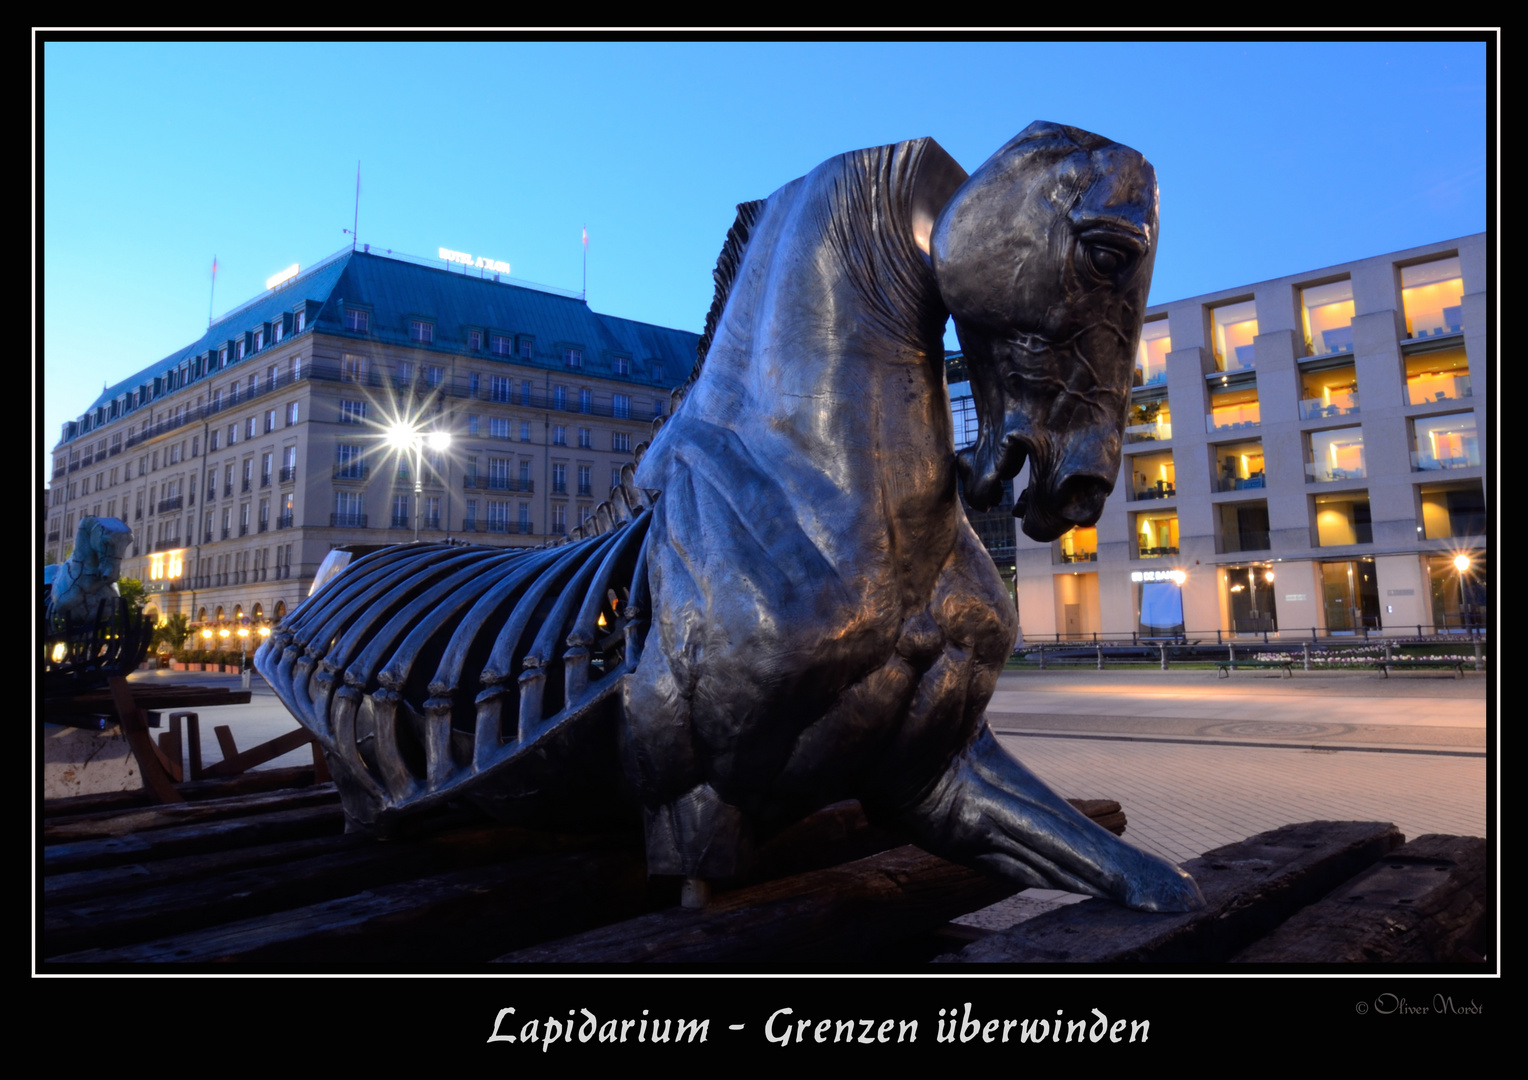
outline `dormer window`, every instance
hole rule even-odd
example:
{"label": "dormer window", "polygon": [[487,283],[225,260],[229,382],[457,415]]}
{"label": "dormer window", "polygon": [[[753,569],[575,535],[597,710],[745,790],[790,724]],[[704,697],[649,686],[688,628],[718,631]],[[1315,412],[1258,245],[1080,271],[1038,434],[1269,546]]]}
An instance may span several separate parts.
{"label": "dormer window", "polygon": [[507,336],[501,335],[492,335],[492,353],[503,355],[509,355],[511,351],[511,340]]}
{"label": "dormer window", "polygon": [[238,342],[239,346],[239,359],[242,360],[244,359],[244,343],[242,339]]}
{"label": "dormer window", "polygon": [[417,343],[430,345],[433,341],[433,324],[423,320],[410,320],[409,327],[410,339]]}
{"label": "dormer window", "polygon": [[582,368],[583,356],[581,349],[571,348],[564,349],[564,358],[565,366],[572,369]]}
{"label": "dormer window", "polygon": [[630,376],[631,360],[626,357],[618,356],[613,358],[614,375],[623,376]]}
{"label": "dormer window", "polygon": [[302,332],[305,328],[305,310],[296,312],[296,332]]}
{"label": "dormer window", "polygon": [[369,313],[365,311],[347,308],[344,312],[344,323],[345,329],[363,333],[369,332]]}
{"label": "dormer window", "polygon": [[226,346],[219,349],[219,367],[225,367],[228,363],[228,350]]}
{"label": "dormer window", "polygon": [[253,349],[257,352],[263,348],[264,342],[264,331],[263,327],[254,331],[254,342]]}
{"label": "dormer window", "polygon": [[468,348],[473,351],[481,351],[483,344],[483,334],[481,330],[468,330]]}
{"label": "dormer window", "polygon": [[283,338],[284,322],[284,318],[273,322],[272,326],[273,344],[279,344]]}

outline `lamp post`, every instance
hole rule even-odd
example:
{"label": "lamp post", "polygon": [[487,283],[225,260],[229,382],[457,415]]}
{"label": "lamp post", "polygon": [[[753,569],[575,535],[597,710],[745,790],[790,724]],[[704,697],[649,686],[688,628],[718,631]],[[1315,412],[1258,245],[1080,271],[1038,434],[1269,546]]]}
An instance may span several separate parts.
{"label": "lamp post", "polygon": [[419,541],[420,521],[422,514],[422,452],[426,443],[435,451],[445,451],[451,443],[451,435],[444,431],[433,431],[426,433],[413,423],[400,420],[387,428],[386,443],[401,453],[412,452],[413,459],[414,509],[414,540]]}
{"label": "lamp post", "polygon": [[1472,564],[1471,558],[1467,555],[1461,553],[1454,558],[1453,564],[1457,572],[1459,592],[1459,603],[1461,623],[1461,629],[1467,631],[1465,577]]}

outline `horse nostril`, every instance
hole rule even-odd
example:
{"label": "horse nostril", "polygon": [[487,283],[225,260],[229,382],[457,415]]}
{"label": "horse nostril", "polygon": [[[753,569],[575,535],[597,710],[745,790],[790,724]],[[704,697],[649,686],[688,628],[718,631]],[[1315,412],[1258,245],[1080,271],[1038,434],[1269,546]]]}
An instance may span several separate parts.
{"label": "horse nostril", "polygon": [[1068,477],[1058,485],[1056,502],[1058,515],[1064,519],[1080,525],[1091,525],[1100,515],[1105,501],[1114,486],[1100,477],[1083,474],[1075,474]]}

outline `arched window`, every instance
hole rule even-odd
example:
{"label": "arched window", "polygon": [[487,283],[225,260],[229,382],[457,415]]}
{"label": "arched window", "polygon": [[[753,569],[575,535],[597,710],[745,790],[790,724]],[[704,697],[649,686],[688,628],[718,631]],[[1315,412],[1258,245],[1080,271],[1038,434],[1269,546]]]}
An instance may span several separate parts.
{"label": "arched window", "polygon": [[222,605],[218,605],[216,609],[216,613],[215,617],[217,622],[222,623],[225,619],[225,610]]}
{"label": "arched window", "polygon": [[263,610],[261,602],[257,602],[253,605],[252,612],[252,617],[257,620],[263,618]]}
{"label": "arched window", "polygon": [[278,600],[275,606],[274,613],[274,617],[278,620],[282,619],[287,611],[283,600]]}

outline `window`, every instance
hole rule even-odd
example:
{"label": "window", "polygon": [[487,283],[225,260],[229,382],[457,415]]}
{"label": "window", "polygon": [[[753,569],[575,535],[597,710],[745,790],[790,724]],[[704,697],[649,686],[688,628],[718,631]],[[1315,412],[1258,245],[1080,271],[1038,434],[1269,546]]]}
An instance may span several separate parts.
{"label": "window", "polygon": [[592,467],[587,465],[578,465],[578,494],[587,496],[592,494]]}
{"label": "window", "polygon": [[618,356],[613,358],[613,364],[614,374],[621,376],[630,376],[630,359],[626,357]]}
{"label": "window", "polygon": [[528,444],[531,440],[531,424],[527,421],[520,422],[520,441]]}
{"label": "window", "polygon": [[473,351],[478,351],[482,349],[483,341],[483,335],[481,330],[468,330],[468,348]]}
{"label": "window", "polygon": [[412,382],[414,375],[414,366],[412,362],[405,360],[398,363],[396,369],[396,381],[401,385],[405,385]]}
{"label": "window", "polygon": [[275,430],[276,426],[276,419],[277,415],[276,410],[273,409],[266,412],[264,428],[265,433],[269,433]]}
{"label": "window", "polygon": [[480,393],[480,374],[476,372],[469,373],[469,394],[475,398]]}
{"label": "window", "polygon": [[1137,553],[1140,558],[1160,557],[1178,554],[1178,521],[1176,511],[1169,510],[1135,514],[1134,530],[1137,537]]}
{"label": "window", "polygon": [[566,465],[561,463],[554,463],[552,466],[552,492],[555,494],[566,494],[567,487],[566,480]]}
{"label": "window", "polygon": [[579,389],[579,412],[587,414],[591,412],[592,400],[591,390],[586,389]]}
{"label": "window", "polygon": [[1127,459],[1132,481],[1127,491],[1131,501],[1163,499],[1176,497],[1173,453],[1169,452],[1135,455]]}
{"label": "window", "polygon": [[1221,528],[1221,552],[1226,553],[1261,550],[1268,550],[1270,546],[1270,529],[1267,502],[1260,500],[1246,503],[1220,503],[1216,508]]}
{"label": "window", "polygon": [[531,359],[533,354],[533,340],[528,337],[521,337],[519,344],[519,350],[521,358],[526,359]]}
{"label": "window", "polygon": [[432,388],[436,388],[440,386],[443,379],[443,369],[436,365],[425,365],[423,372],[427,385]]}
{"label": "window", "polygon": [[1158,385],[1166,382],[1165,358],[1171,349],[1171,340],[1168,333],[1168,319],[1163,317],[1144,324],[1138,348],[1133,385],[1137,386]]}
{"label": "window", "polygon": [[365,421],[367,413],[367,405],[366,401],[340,400],[339,422],[349,424],[359,424]]}
{"label": "window", "polygon": [[244,339],[239,339],[236,344],[237,359],[244,359],[246,352],[246,345]]}
{"label": "window", "polygon": [[[219,359],[218,366],[220,369],[228,364],[228,350],[226,346],[219,349]],[[141,391],[140,393],[140,402],[141,400]]]}
{"label": "window", "polygon": [[531,469],[532,463],[530,459],[521,459],[519,463],[519,489],[523,491],[531,491]]}
{"label": "window", "polygon": [[1462,279],[1460,259],[1453,257],[1401,268],[1403,306],[1408,337],[1419,338],[1457,333],[1462,329]]}
{"label": "window", "polygon": [[478,500],[474,499],[467,499],[465,502],[465,512],[463,525],[463,529],[467,531],[475,531],[478,514]]}
{"label": "window", "polygon": [[294,401],[287,405],[286,416],[286,425],[289,426],[295,425],[298,421],[298,417],[299,403]]}
{"label": "window", "polygon": [[246,431],[245,436],[246,440],[255,438],[257,419],[255,416],[249,416],[246,421]]}
{"label": "window", "polygon": [[283,340],[284,323],[284,319],[278,318],[272,323],[273,343],[279,343]]}
{"label": "window", "polygon": [[564,349],[564,364],[569,368],[581,368],[583,359],[581,350],[572,348]]}
{"label": "window", "polygon": [[552,444],[558,446],[566,446],[566,427],[562,425],[554,425],[552,429]]}
{"label": "window", "polygon": [[393,500],[391,524],[393,528],[407,528],[410,524],[410,495],[394,495]]}
{"label": "window", "polygon": [[616,432],[612,434],[612,451],[620,453],[630,453],[631,441],[629,433],[621,432]]}
{"label": "window", "polygon": [[[1314,371],[1302,366],[1300,374],[1301,384],[1300,417],[1304,420],[1329,418],[1356,415],[1359,411],[1355,366],[1351,361],[1336,367],[1321,367]],[[1330,361],[1315,361],[1316,365],[1330,364]]]}
{"label": "window", "polygon": [[1425,538],[1431,540],[1470,536],[1484,536],[1486,532],[1486,508],[1481,484],[1476,481],[1462,484],[1437,484],[1423,485],[1419,490],[1422,525],[1419,530]]}
{"label": "window", "polygon": [[1480,463],[1475,413],[1471,412],[1421,419],[1413,421],[1414,438],[1412,464],[1415,470],[1431,470],[1478,467]]}
{"label": "window", "polygon": [[290,361],[289,368],[290,381],[295,382],[301,378],[301,369],[302,361],[300,356],[293,356]]}
{"label": "window", "polygon": [[565,504],[556,504],[552,510],[553,520],[551,530],[554,534],[561,535],[566,534],[566,508]]}
{"label": "window", "polygon": [[507,378],[494,375],[491,379],[491,400],[508,403],[511,398],[511,381]]}
{"label": "window", "polygon": [[237,440],[238,425],[236,423],[228,425],[227,432],[227,443],[230,447],[236,444]]}
{"label": "window", "polygon": [[612,402],[613,416],[617,418],[629,418],[630,414],[630,399],[628,395],[616,394],[612,398]]}
{"label": "window", "polygon": [[592,448],[592,432],[590,428],[578,428],[578,446],[585,449]]}
{"label": "window", "polygon": [[508,471],[509,459],[490,457],[488,462],[489,468],[489,487],[496,489],[507,489],[509,485],[509,475]]}
{"label": "window", "polygon": [[344,312],[344,325],[345,329],[362,333],[369,332],[369,312],[347,308]]}
{"label": "window", "polygon": [[567,406],[567,394],[566,387],[558,385],[553,388],[553,408],[557,410],[566,410]]}
{"label": "window", "polygon": [[1260,424],[1260,408],[1256,384],[1239,384],[1211,390],[1211,411],[1207,418],[1207,431],[1212,434],[1225,431],[1249,428]]}
{"label": "window", "polygon": [[1314,498],[1317,538],[1317,545],[1323,547],[1373,543],[1373,537],[1370,501],[1366,491],[1327,495],[1319,495]]}
{"label": "window", "polygon": [[1353,351],[1352,320],[1355,312],[1351,279],[1301,289],[1301,309],[1303,322],[1305,355],[1310,356]]}
{"label": "window", "polygon": [[305,328],[305,310],[296,311],[295,328],[296,332],[302,332]]}
{"label": "window", "polygon": [[1352,427],[1311,433],[1309,440],[1310,453],[1307,459],[1306,470],[1308,478],[1317,482],[1341,481],[1366,477],[1362,428]]}
{"label": "window", "polygon": [[469,414],[468,418],[468,432],[469,436],[478,436],[480,433],[480,417],[475,414]]}
{"label": "window", "polygon": [[510,423],[507,418],[497,417],[491,417],[489,421],[490,437],[507,441],[510,439]]}
{"label": "window", "polygon": [[1221,492],[1236,490],[1257,489],[1266,487],[1263,449],[1261,438],[1213,447],[1212,452],[1217,463],[1217,474],[1214,479],[1214,490]]}
{"label": "window", "polygon": [[258,525],[260,533],[268,530],[269,524],[269,499],[261,499],[259,503],[258,514]]}
{"label": "window", "polygon": [[522,380],[521,385],[521,405],[529,408],[532,404],[532,397],[531,384],[529,380]]}
{"label": "window", "polygon": [[510,355],[512,351],[512,345],[511,341],[507,336],[501,335],[492,335],[491,342],[491,351],[496,354],[505,355]]}
{"label": "window", "polygon": [[409,331],[411,341],[428,345],[433,342],[433,324],[420,320],[410,320]]}
{"label": "window", "polygon": [[529,534],[533,532],[533,528],[530,516],[530,508],[528,503],[521,502],[518,507],[518,523],[519,531],[523,534]]}
{"label": "window", "polygon": [[664,415],[663,405],[663,401],[660,397],[653,400],[653,417],[660,417]]}
{"label": "window", "polygon": [[336,457],[337,477],[347,479],[360,479],[365,477],[364,466],[362,462],[363,452],[362,447],[349,444],[339,444],[336,448]]}
{"label": "window", "polygon": [[1468,360],[1464,348],[1449,348],[1408,354],[1406,358],[1406,400],[1408,405],[1420,405],[1473,397]]}
{"label": "window", "polygon": [[1097,531],[1095,527],[1079,527],[1071,529],[1061,537],[1059,543],[1062,564],[1081,562],[1097,561]]}
{"label": "window", "polygon": [[1211,309],[1214,351],[1219,371],[1249,370],[1255,366],[1253,343],[1258,333],[1258,325],[1255,301],[1249,301],[1225,305]]}
{"label": "window", "polygon": [[261,464],[261,487],[269,486],[271,482],[273,466],[274,456],[273,452],[267,452],[262,455]]}
{"label": "window", "polygon": [[331,524],[335,526],[350,527],[365,527],[366,523],[365,515],[362,513],[363,501],[362,493],[354,491],[335,491],[335,512]]}
{"label": "window", "polygon": [[267,383],[269,389],[275,389],[278,382],[279,374],[277,365],[270,365],[267,370]]}
{"label": "window", "polygon": [[254,332],[254,339],[253,350],[257,352],[263,348],[264,342],[264,331],[262,327]]}
{"label": "window", "polygon": [[366,357],[347,353],[342,355],[341,371],[340,375],[343,381],[362,383],[366,382]]}

